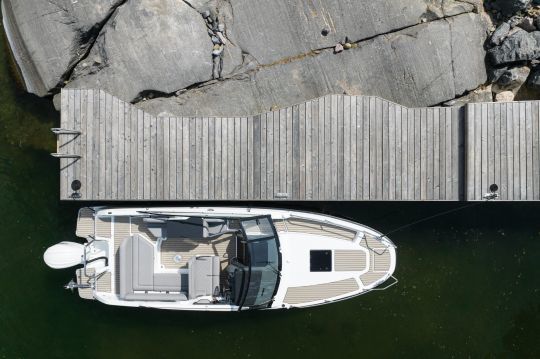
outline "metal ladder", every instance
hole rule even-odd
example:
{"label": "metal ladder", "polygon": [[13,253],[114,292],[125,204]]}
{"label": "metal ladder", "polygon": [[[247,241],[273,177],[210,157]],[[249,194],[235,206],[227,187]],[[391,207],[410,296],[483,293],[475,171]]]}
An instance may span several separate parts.
{"label": "metal ladder", "polygon": [[[72,130],[68,129],[60,128],[51,128],[51,130],[57,137],[61,135],[71,135],[76,137],[80,135],[81,135],[81,131]],[[51,157],[52,156],[56,158],[69,158],[78,159],[82,157],[79,155],[73,154],[55,153],[51,153]]]}

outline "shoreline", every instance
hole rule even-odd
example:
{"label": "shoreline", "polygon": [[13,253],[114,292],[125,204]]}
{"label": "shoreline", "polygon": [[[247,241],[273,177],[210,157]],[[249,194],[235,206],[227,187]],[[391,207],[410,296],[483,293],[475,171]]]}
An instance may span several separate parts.
{"label": "shoreline", "polygon": [[[24,51],[26,55],[28,52],[24,46],[15,24],[13,22],[7,7],[6,6],[6,0],[2,0],[0,6],[2,17],[2,22],[9,51],[14,61],[13,61],[16,68],[17,76],[20,79],[25,90],[30,93],[38,93],[38,87],[35,83],[34,78],[39,77],[31,60],[24,61],[25,56],[29,59],[31,57],[22,55]],[[28,64],[34,68],[34,71],[30,70],[23,64]]]}

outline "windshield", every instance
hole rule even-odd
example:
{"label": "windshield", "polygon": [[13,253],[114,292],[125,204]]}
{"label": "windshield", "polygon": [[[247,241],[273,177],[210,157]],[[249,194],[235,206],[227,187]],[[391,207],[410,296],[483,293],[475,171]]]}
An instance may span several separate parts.
{"label": "windshield", "polygon": [[240,309],[252,309],[255,307],[266,307],[270,306],[279,284],[281,264],[281,257],[279,249],[279,241],[270,216],[246,219],[241,221],[243,233],[246,242],[248,269],[247,276],[242,292],[240,300]]}

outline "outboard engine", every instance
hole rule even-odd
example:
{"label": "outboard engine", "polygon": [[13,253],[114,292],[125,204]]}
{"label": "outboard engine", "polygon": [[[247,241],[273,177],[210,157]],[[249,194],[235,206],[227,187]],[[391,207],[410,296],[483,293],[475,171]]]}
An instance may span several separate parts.
{"label": "outboard engine", "polygon": [[56,269],[60,269],[72,267],[78,265],[83,264],[83,260],[85,248],[84,245],[77,243],[64,241],[48,248],[45,252],[43,257],[46,264],[50,267]]}

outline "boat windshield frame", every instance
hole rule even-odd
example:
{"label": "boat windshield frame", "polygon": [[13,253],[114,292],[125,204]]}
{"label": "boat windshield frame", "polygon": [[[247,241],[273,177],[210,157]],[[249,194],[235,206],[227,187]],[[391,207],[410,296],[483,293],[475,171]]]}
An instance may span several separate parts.
{"label": "boat windshield frame", "polygon": [[262,219],[266,219],[271,227],[273,235],[272,236],[262,237],[252,240],[252,242],[258,242],[271,240],[275,240],[278,261],[278,265],[276,275],[276,283],[270,300],[263,303],[245,308],[244,310],[251,309],[260,309],[269,308],[272,304],[280,284],[282,265],[282,261],[281,248],[278,235],[272,219],[271,215],[262,215],[243,218],[240,219],[240,225],[243,237],[246,241],[246,247],[249,260],[247,280],[243,281],[241,290],[242,294],[239,304],[238,311],[242,311],[248,294],[251,282],[252,264],[251,255],[252,255],[249,243],[248,236],[243,225],[243,221],[249,221]]}

